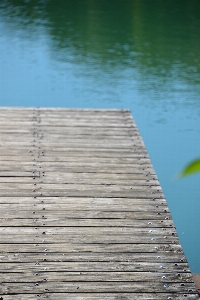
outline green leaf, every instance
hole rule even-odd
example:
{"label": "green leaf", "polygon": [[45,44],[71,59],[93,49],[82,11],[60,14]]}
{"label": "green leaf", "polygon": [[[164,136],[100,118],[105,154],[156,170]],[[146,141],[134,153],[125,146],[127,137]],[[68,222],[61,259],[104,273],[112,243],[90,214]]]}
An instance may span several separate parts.
{"label": "green leaf", "polygon": [[187,165],[179,175],[179,178],[181,178],[192,174],[198,172],[200,172],[200,159],[197,159],[193,161]]}

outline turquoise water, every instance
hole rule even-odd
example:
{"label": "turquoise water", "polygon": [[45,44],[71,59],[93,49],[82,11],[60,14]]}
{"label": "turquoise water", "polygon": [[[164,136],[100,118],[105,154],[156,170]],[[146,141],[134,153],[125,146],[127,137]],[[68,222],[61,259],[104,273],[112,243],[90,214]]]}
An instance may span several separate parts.
{"label": "turquoise water", "polygon": [[158,176],[174,220],[182,246],[190,265],[192,272],[200,273],[200,217],[200,175],[196,175],[180,180],[175,180],[175,175],[191,160],[200,156],[200,2],[196,0],[185,1],[141,0],[78,0],[74,1],[52,0],[1,0],[0,5],[0,106],[80,107],[95,108],[129,108],[134,116]]}

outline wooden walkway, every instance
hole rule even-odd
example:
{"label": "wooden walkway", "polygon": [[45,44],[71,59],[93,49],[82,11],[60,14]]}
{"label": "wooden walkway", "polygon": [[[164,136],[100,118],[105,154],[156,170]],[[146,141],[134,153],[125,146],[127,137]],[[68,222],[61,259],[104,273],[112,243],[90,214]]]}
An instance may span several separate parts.
{"label": "wooden walkway", "polygon": [[0,300],[13,300],[48,299],[63,300],[67,299],[86,300],[178,299],[200,299],[196,292],[189,268],[181,248],[173,222],[155,173],[141,138],[129,111],[123,110],[26,109],[0,108],[0,261]]}

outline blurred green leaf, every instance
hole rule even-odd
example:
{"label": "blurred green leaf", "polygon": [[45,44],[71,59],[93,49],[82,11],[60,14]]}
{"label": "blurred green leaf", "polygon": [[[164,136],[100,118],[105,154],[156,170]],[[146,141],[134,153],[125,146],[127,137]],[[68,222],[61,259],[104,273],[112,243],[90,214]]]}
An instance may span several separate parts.
{"label": "blurred green leaf", "polygon": [[197,159],[193,161],[187,165],[179,175],[179,178],[181,178],[192,174],[198,172],[200,172],[200,159]]}

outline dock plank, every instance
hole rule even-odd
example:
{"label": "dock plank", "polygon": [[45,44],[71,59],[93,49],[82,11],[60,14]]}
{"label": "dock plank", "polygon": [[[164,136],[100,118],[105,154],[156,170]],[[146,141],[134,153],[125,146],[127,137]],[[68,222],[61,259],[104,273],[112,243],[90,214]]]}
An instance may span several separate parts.
{"label": "dock plank", "polygon": [[0,107],[0,114],[0,275],[0,299],[7,300],[55,299],[86,300],[178,299],[199,299],[187,261],[181,247],[168,206],[144,144],[129,110],[22,108],[14,108]]}

